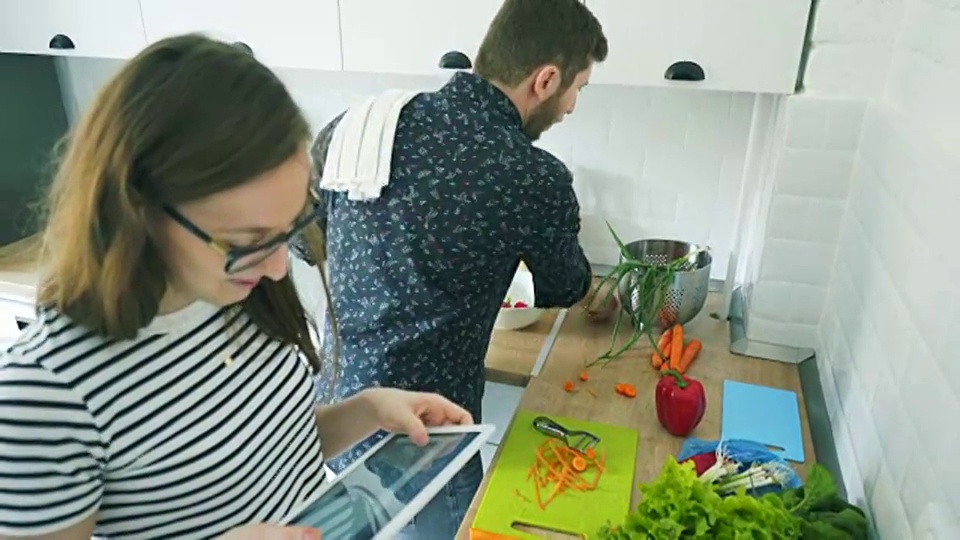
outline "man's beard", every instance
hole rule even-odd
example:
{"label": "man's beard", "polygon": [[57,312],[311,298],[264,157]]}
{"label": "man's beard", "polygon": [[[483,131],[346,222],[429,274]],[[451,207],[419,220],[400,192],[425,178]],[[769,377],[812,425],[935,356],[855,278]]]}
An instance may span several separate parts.
{"label": "man's beard", "polygon": [[560,115],[559,107],[561,94],[558,92],[532,110],[523,128],[524,133],[533,141],[538,140],[542,134],[556,122]]}

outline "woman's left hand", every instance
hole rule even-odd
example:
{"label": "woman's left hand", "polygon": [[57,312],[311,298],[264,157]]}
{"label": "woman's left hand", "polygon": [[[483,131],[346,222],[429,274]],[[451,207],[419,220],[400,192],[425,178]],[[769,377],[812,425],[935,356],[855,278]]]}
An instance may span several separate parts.
{"label": "woman's left hand", "polygon": [[422,446],[428,443],[427,427],[447,425],[468,425],[474,423],[471,414],[439,394],[407,391],[391,388],[375,388],[363,391],[380,427],[391,432],[406,433],[415,444]]}

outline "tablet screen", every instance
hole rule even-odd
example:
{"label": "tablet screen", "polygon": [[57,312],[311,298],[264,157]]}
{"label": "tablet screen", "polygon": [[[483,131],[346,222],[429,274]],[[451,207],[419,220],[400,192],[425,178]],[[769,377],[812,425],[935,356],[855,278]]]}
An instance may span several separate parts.
{"label": "tablet screen", "polygon": [[405,436],[394,436],[357,466],[342,473],[329,489],[289,521],[289,524],[316,527],[322,532],[324,540],[368,540],[385,526],[419,493],[447,467],[480,434],[476,432],[432,433],[426,446],[418,447]]}

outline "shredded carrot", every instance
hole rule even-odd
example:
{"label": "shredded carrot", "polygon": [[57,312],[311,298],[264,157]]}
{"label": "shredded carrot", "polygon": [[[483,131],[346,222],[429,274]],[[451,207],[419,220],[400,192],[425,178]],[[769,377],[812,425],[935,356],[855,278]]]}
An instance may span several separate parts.
{"label": "shredded carrot", "polygon": [[515,489],[515,495],[526,502],[531,502],[528,498],[521,493],[519,489]]}
{"label": "shredded carrot", "polygon": [[[605,466],[605,453],[598,460],[594,449],[581,453],[562,444],[553,439],[546,439],[542,445],[535,451],[536,459],[528,474],[528,481],[533,481],[536,504],[543,510],[554,500],[563,493],[570,491],[582,492],[596,489]],[[593,478],[589,480],[583,477],[592,473]]]}
{"label": "shredded carrot", "polygon": [[587,391],[593,398],[597,398],[598,397],[597,395],[592,389],[588,388],[587,387]]}
{"label": "shredded carrot", "polygon": [[584,382],[586,382],[589,378],[587,371],[582,371],[579,375],[579,379]]}
{"label": "shredded carrot", "polygon": [[570,381],[568,381],[564,383],[563,387],[565,391],[569,392],[573,392],[575,388],[574,383]]}

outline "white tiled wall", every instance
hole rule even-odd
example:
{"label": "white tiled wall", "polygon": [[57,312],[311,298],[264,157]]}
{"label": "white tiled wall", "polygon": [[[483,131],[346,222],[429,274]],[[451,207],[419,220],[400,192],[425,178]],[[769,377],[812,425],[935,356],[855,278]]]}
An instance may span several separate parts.
{"label": "white tiled wall", "polygon": [[864,104],[859,100],[799,96],[786,98],[780,127],[785,133],[776,149],[771,171],[774,183],[768,216],[761,245],[759,267],[750,298],[747,330],[749,339],[792,346],[812,347],[816,345],[816,336],[849,187],[850,175],[860,133]]}
{"label": "white tiled wall", "polygon": [[[960,281],[956,278],[960,257],[944,243],[950,230],[960,227],[956,209],[960,199],[960,158],[939,139],[930,136],[923,124],[895,104],[871,103],[864,122],[864,134],[853,172],[848,210],[842,225],[838,251],[820,329],[821,348],[819,358],[827,401],[849,490],[872,509],[876,523],[885,538],[928,538],[922,534],[933,518],[952,519],[955,528],[960,510],[960,468],[955,461],[955,450],[960,444],[960,430],[951,420],[960,414],[960,361],[957,357],[955,331],[960,325]],[[942,528],[940,538],[960,538],[960,527],[949,537]]]}
{"label": "white tiled wall", "polygon": [[774,187],[759,253],[759,273],[748,285],[747,335],[749,339],[791,346],[817,348],[818,328],[837,242],[840,221],[845,205],[866,102],[881,93],[885,83],[891,54],[899,34],[904,0],[821,0],[817,5],[804,79],[804,91],[783,100],[779,129],[783,135],[772,150],[774,165],[769,174]]}
{"label": "white tiled wall", "polygon": [[[583,212],[582,241],[592,263],[615,263],[618,250],[603,220],[608,220],[623,240],[651,237],[671,237],[710,245],[714,252],[713,277],[722,278],[727,270],[735,204],[741,179],[754,95],[713,92],[683,91],[592,85],[582,92],[576,112],[544,135],[540,144],[565,161],[573,172]],[[389,87],[430,89],[439,87],[445,80],[438,78],[284,70],[280,74],[317,130],[356,99]],[[87,105],[103,82],[119,68],[118,61],[100,59],[68,58],[66,71],[79,111]]]}
{"label": "white tiled wall", "polygon": [[[960,225],[960,4],[955,0],[904,0],[882,1],[823,0],[819,5],[805,93],[786,100],[785,128],[789,135],[782,148],[761,266],[767,270],[756,287],[750,323],[772,341],[818,345],[817,357],[847,491],[856,502],[869,510],[881,539],[960,538],[960,470],[954,454],[960,442],[960,362],[956,332],[960,325],[960,256],[952,246]],[[775,322],[786,317],[816,325],[816,334]],[[821,317],[813,315],[822,304]]]}

